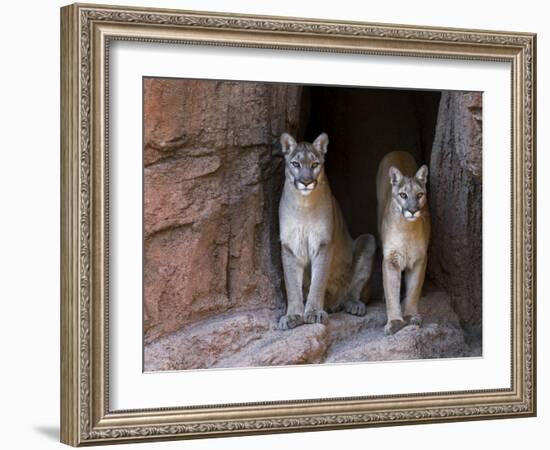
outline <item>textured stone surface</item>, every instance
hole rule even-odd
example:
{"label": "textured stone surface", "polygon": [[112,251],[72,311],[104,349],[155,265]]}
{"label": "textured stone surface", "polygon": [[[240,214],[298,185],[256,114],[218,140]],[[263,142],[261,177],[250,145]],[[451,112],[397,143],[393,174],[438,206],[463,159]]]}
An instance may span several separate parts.
{"label": "textured stone surface", "polygon": [[209,315],[216,315],[236,309],[264,307],[274,309],[282,305],[278,236],[277,206],[282,174],[280,159],[272,156],[280,134],[285,130],[296,132],[300,119],[301,87],[256,83],[161,79],[145,79],[144,84],[144,310],[145,341],[149,342]]}
{"label": "textured stone surface", "polygon": [[428,274],[436,283],[450,294],[452,304],[465,327],[480,341],[481,335],[482,305],[482,127],[481,119],[482,103],[482,93],[442,92],[435,138],[431,155],[429,185],[429,198],[432,215],[432,241],[429,255]]}
{"label": "textured stone surface", "polygon": [[275,326],[278,317],[276,313],[265,308],[254,310],[227,313],[215,318],[202,321],[161,338],[145,346],[145,371],[211,368],[250,367],[312,363],[330,363],[422,359],[449,357],[479,356],[480,349],[470,349],[466,343],[463,330],[446,294],[439,292],[430,292],[422,298],[421,305],[424,321],[422,326],[408,326],[391,336],[386,336],[383,331],[386,319],[384,303],[376,302],[368,306],[366,316],[358,317],[343,313],[330,314],[328,326],[318,324],[301,326],[288,331],[277,330]]}

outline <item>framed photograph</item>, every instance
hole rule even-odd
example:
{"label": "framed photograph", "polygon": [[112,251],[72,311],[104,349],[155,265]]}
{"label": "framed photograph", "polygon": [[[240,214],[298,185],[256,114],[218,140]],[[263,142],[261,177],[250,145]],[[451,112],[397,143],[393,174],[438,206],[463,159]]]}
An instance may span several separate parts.
{"label": "framed photograph", "polygon": [[69,445],[82,445],[530,416],[536,415],[536,223],[535,34],[457,29],[74,4],[61,9],[61,229],[61,441]]}

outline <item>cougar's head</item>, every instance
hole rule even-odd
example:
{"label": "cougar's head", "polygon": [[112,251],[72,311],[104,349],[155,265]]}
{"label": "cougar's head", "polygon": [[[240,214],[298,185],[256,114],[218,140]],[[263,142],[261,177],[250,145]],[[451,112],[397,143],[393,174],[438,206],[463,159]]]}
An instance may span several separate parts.
{"label": "cougar's head", "polygon": [[392,166],[389,170],[389,174],[392,187],[392,195],[394,203],[398,206],[401,213],[406,220],[411,221],[417,220],[422,214],[422,209],[426,204],[427,200],[426,195],[426,186],[428,174],[428,167],[424,165],[419,168],[414,177],[404,176],[400,170]]}
{"label": "cougar's head", "polygon": [[324,173],[323,166],[329,140],[327,134],[323,133],[317,137],[313,143],[302,142],[298,143],[288,132],[281,135],[280,141],[285,160],[285,175],[302,195],[309,195],[316,188]]}

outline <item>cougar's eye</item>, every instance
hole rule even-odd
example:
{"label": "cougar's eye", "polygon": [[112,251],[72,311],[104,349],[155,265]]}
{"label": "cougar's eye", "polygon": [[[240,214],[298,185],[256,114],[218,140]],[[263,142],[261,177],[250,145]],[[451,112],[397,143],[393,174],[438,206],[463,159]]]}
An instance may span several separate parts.
{"label": "cougar's eye", "polygon": [[295,161],[294,161],[291,163],[293,167],[298,168],[300,167],[300,163],[299,163]]}
{"label": "cougar's eye", "polygon": [[311,168],[314,169],[318,167],[319,165],[319,163],[318,162],[314,162],[311,164]]}
{"label": "cougar's eye", "polygon": [[402,199],[407,199],[408,197],[406,193],[401,193],[399,194]]}
{"label": "cougar's eye", "polygon": [[424,193],[418,193],[416,197],[418,198],[416,199],[421,199],[424,195]]}

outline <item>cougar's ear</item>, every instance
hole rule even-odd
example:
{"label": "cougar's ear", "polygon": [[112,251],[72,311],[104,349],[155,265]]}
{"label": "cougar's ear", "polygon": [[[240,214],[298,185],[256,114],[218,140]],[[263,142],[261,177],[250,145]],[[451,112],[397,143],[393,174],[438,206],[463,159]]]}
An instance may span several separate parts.
{"label": "cougar's ear", "polygon": [[395,186],[396,185],[400,182],[403,177],[401,171],[397,168],[393,166],[392,165],[389,169],[389,175],[391,184]]}
{"label": "cougar's ear", "polygon": [[427,183],[428,173],[428,168],[425,164],[418,169],[418,170],[415,176],[417,180],[421,182],[422,184],[426,184]]}
{"label": "cougar's ear", "polygon": [[285,132],[285,133],[282,134],[280,138],[280,142],[283,154],[287,155],[289,153],[295,149],[297,145],[297,144],[294,138],[289,134]]}
{"label": "cougar's ear", "polygon": [[328,136],[326,133],[322,133],[317,137],[313,143],[314,148],[318,151],[322,153],[323,155],[327,153],[328,145],[329,141]]}

